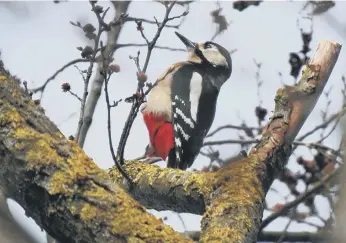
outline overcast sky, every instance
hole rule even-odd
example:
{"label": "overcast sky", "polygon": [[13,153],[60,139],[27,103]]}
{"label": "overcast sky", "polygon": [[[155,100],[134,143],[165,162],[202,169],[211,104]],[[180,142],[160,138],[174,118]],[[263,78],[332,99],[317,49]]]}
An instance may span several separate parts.
{"label": "overcast sky", "polygon": [[[254,60],[262,63],[260,77],[264,82],[260,92],[264,107],[271,111],[276,90],[283,85],[278,73],[281,71],[283,83],[292,84],[294,79],[289,76],[288,56],[290,52],[300,51],[302,44],[297,23],[303,2],[264,2],[258,7],[251,7],[242,12],[233,9],[231,2],[221,1],[222,12],[231,23],[228,30],[214,40],[230,50],[237,49],[233,56],[233,72],[231,77],[222,88],[219,98],[216,116],[212,129],[225,124],[240,124],[243,119],[251,126],[256,126],[257,122],[254,113],[254,107],[259,104],[255,77],[256,67]],[[79,29],[72,26],[68,21],[79,21],[83,24],[90,22],[96,24],[96,19],[90,9],[90,5],[87,1],[56,4],[52,2],[17,2],[10,5],[0,1],[1,30],[0,47],[5,65],[12,73],[27,81],[31,89],[41,84],[59,68],[71,60],[81,56],[76,46],[83,46],[88,43]],[[79,103],[75,98],[61,91],[60,87],[63,82],[70,82],[73,91],[81,95],[83,82],[76,68],[71,67],[56,78],[47,88],[42,103],[48,117],[58,125],[61,131],[67,136],[75,134],[78,119]],[[106,123],[106,112],[105,99],[102,95],[95,114],[90,132],[85,144],[85,151],[102,168],[108,168],[113,165],[108,146]],[[210,11],[216,9],[216,3],[211,1],[202,1],[191,5],[189,14],[178,32],[199,43],[210,40],[216,30],[216,25],[212,23]],[[332,40],[344,44],[346,40],[346,29],[339,26],[346,26],[346,16],[343,11],[346,7],[346,2],[337,2],[335,7],[323,16],[313,17],[313,39],[311,45],[312,52],[316,49],[318,42],[323,39]],[[121,72],[113,76],[110,83],[111,97],[114,101],[132,95],[136,86],[136,68],[129,56],[136,54],[138,47],[121,49],[115,53],[115,62],[121,66]],[[148,78],[152,81],[172,63],[186,59],[186,52],[174,52],[155,49],[153,53],[148,70]],[[148,140],[147,131],[140,116],[135,122],[126,147],[125,157],[130,159],[142,155]],[[342,87],[341,76],[346,74],[346,55],[343,49],[325,90],[333,86],[330,113],[335,112],[340,108],[341,102],[340,90]],[[156,16],[160,22],[164,14],[164,7],[158,3],[146,1],[137,1],[130,4],[129,11],[130,16],[151,19]],[[122,103],[112,111],[114,141],[117,143],[131,104]],[[120,36],[119,43],[144,43],[134,23],[126,23]],[[174,34],[175,29],[165,28],[157,44],[179,48],[185,47]],[[305,131],[321,122],[320,111],[327,105],[323,95],[301,131]],[[35,233],[39,242],[45,242],[44,235],[32,222],[22,219],[23,210],[11,202],[10,208],[19,219]],[[169,216],[166,222],[181,232],[184,229],[177,216],[168,212],[154,213],[160,217]],[[200,217],[181,213],[186,222],[187,230],[198,230]],[[217,147],[224,158],[239,152],[239,146],[226,145]],[[239,134],[235,131],[227,130],[211,140],[237,138]],[[287,219],[280,219],[267,228],[271,230],[282,230],[287,222]],[[147,36],[150,40],[156,31],[156,25],[143,24]],[[320,198],[318,208],[324,217],[330,213],[325,201]],[[269,193],[269,207],[278,202],[285,202],[283,197]],[[330,146],[338,146],[339,136],[337,132],[324,143]],[[200,168],[209,162],[200,155],[192,168]],[[291,224],[290,230],[312,230],[307,225]],[[294,155],[287,166],[295,172],[303,169],[294,163]],[[279,188],[283,195],[287,195],[288,189],[277,181],[273,184]],[[185,9],[178,6],[173,9],[173,15],[181,14]],[[304,154],[308,158],[313,155],[307,150],[301,149],[296,154]],[[305,28],[309,28],[310,21],[301,19],[300,24]],[[145,48],[141,48],[141,64],[146,53]],[[110,20],[113,16],[114,12],[111,8],[106,19]],[[104,6],[110,6],[109,2],[99,2]],[[318,134],[310,140],[320,138]],[[82,69],[87,65],[77,65]],[[179,23],[178,19],[170,24]]]}

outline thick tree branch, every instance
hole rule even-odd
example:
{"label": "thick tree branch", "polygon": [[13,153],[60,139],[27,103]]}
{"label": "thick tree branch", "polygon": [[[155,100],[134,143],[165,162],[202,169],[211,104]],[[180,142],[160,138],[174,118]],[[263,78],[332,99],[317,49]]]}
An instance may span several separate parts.
{"label": "thick tree branch", "polygon": [[[305,68],[301,79],[296,86],[287,86],[278,90],[275,100],[275,111],[269,123],[263,130],[262,137],[257,145],[252,148],[248,158],[228,164],[216,172],[210,172],[199,175],[198,181],[204,181],[203,186],[206,192],[212,191],[208,198],[203,197],[206,208],[202,221],[201,242],[254,242],[259,231],[264,207],[265,196],[275,178],[285,165],[291,153],[291,145],[303,124],[314,107],[324,87],[335,64],[342,46],[334,42],[321,41],[315,55],[311,62]],[[137,173],[136,169],[137,165],[133,165],[129,162],[124,167],[131,177],[137,177],[136,181],[147,182],[145,187],[156,191],[160,196],[158,200],[159,208],[173,208],[160,204],[176,200],[174,194],[167,193],[166,199],[161,199],[165,192],[170,191],[172,179],[168,180],[169,169],[156,169],[151,165],[143,165],[139,172],[147,171],[147,173]],[[135,195],[139,200],[146,197],[146,190],[136,190]],[[178,187],[184,188],[183,194],[190,195],[192,191],[178,183],[172,190]],[[158,178],[165,178],[167,182],[155,187],[154,181]],[[180,172],[184,176],[191,172]],[[110,174],[119,181],[119,177]],[[153,178],[152,171],[156,171]],[[148,195],[156,195],[152,192]],[[173,178],[175,173],[172,169]],[[112,170],[114,174],[118,172]]]}
{"label": "thick tree branch", "polygon": [[[287,232],[285,239],[285,242],[300,242],[300,243],[304,242],[311,243],[324,242],[326,238],[326,234],[320,233],[298,232]],[[257,239],[257,243],[262,242],[277,242],[282,236],[282,232],[276,232],[264,231],[259,234]],[[199,241],[200,236],[200,232],[198,231],[188,231],[190,232],[186,232],[187,236],[191,238],[191,239],[195,241]]]}
{"label": "thick tree branch", "polygon": [[6,197],[3,194],[1,190],[0,191],[0,242],[3,243],[35,243],[35,240],[33,239],[31,235],[29,235],[27,231],[24,230],[12,216],[11,212],[10,212],[6,201]]}
{"label": "thick tree branch", "polygon": [[[185,242],[185,239],[151,215],[147,214],[142,206],[127,196],[125,192],[110,181],[108,175],[94,164],[75,143],[65,139],[55,126],[36,107],[29,97],[23,97],[26,92],[18,90],[17,83],[4,76],[0,76],[0,159],[1,163],[0,182],[6,194],[15,199],[39,225],[44,227],[49,234],[63,242],[118,242],[133,240],[151,242]],[[341,45],[323,40],[320,44],[315,56],[303,72],[301,80],[294,87],[288,86],[278,91],[275,100],[276,105],[273,117],[265,128],[260,141],[250,152],[248,158],[228,164],[216,172],[198,173],[159,168],[152,165],[140,164],[133,162],[126,163],[125,168],[133,178],[139,188],[132,191],[135,196],[149,205],[153,204],[147,196],[156,197],[157,201],[155,207],[162,209],[179,201],[189,204],[197,203],[198,207],[179,205],[175,207],[182,211],[188,209],[197,212],[205,211],[202,220],[200,242],[254,242],[259,231],[264,205],[265,196],[270,186],[280,170],[284,167],[290,154],[292,142],[316,103],[327,81],[340,52]],[[110,175],[117,181],[122,180],[115,170],[111,170]],[[151,188],[151,192],[142,188]]]}
{"label": "thick tree branch", "polygon": [[67,140],[54,125],[25,93],[24,90],[18,88],[18,83],[0,73],[0,184],[6,195],[17,201],[36,222],[55,238],[62,242],[87,242],[91,243],[114,242],[189,242],[183,236],[164,224],[159,220],[146,212],[145,208],[131,198],[118,186],[112,183],[106,172],[100,169],[96,165],[75,142]]}
{"label": "thick tree branch", "polygon": [[[125,161],[124,168],[128,174],[133,180],[134,185],[130,193],[135,199],[148,208],[159,210],[170,210],[178,212],[187,212],[197,214],[203,214],[205,211],[205,199],[207,199],[212,191],[211,184],[213,177],[209,177],[202,173],[196,172],[192,172],[170,169],[163,169],[158,166],[147,164],[137,161]],[[118,170],[115,167],[109,171],[110,176],[119,184],[128,189],[128,186],[126,182],[122,177]]]}
{"label": "thick tree branch", "polygon": [[297,85],[279,89],[275,98],[275,110],[270,122],[264,130],[260,141],[250,152],[248,158],[228,165],[221,169],[217,174],[217,180],[214,186],[215,190],[202,220],[202,227],[201,242],[218,242],[226,240],[230,242],[253,242],[257,237],[264,207],[265,196],[277,174],[285,165],[290,154],[291,145],[303,124],[314,107],[332,71],[341,50],[341,44],[325,41],[321,41],[313,59],[304,69],[302,77]]}

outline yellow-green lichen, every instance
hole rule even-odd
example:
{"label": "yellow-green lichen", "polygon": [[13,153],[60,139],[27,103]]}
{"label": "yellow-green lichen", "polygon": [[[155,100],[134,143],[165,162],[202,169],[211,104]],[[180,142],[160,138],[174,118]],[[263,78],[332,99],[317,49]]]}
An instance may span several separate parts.
{"label": "yellow-green lichen", "polygon": [[96,207],[89,204],[85,203],[82,208],[80,212],[80,216],[82,220],[91,220],[98,216],[100,212],[97,212],[97,208]]}
{"label": "yellow-green lichen", "polygon": [[[79,214],[83,221],[84,226],[91,230],[103,225],[102,230],[109,230],[111,234],[126,237],[132,242],[140,242],[143,240],[147,242],[190,242],[181,235],[168,226],[164,226],[162,222],[146,212],[145,208],[131,198],[121,189],[110,191],[107,186],[102,186],[102,182],[109,183],[109,178],[106,172],[98,168],[94,162],[84,154],[83,150],[74,143],[70,142],[62,137],[60,133],[46,133],[35,131],[33,127],[29,127],[18,111],[4,99],[3,103],[0,107],[0,122],[9,126],[9,132],[5,139],[14,146],[8,147],[15,156],[20,149],[21,155],[25,156],[26,168],[35,172],[39,172],[44,169],[46,174],[46,179],[38,178],[35,183],[39,183],[48,193],[61,195],[59,200],[52,201],[52,204],[47,205],[50,213],[64,215],[67,209],[74,215]],[[12,98],[20,93],[19,89],[9,82]],[[137,168],[133,168],[134,172]],[[25,103],[30,106],[30,103]],[[64,217],[59,217],[63,220]]]}
{"label": "yellow-green lichen", "polygon": [[[126,161],[124,168],[127,173],[133,178],[135,183],[140,183],[145,177],[145,183],[152,187],[155,183],[159,183],[164,180],[165,184],[169,186],[180,184],[183,188],[184,192],[191,193],[193,188],[195,192],[204,195],[208,195],[212,191],[211,182],[213,181],[214,177],[212,172],[208,173],[189,172],[167,168],[165,169],[160,168],[159,166],[146,164],[138,161]],[[123,178],[115,166],[108,171],[111,178],[118,183],[122,184]]]}
{"label": "yellow-green lichen", "polygon": [[276,102],[280,100],[287,100],[288,98],[287,90],[284,88],[280,88],[276,93],[276,95],[274,101]]}
{"label": "yellow-green lichen", "polygon": [[7,79],[7,77],[3,75],[0,74],[0,81],[8,80]]}
{"label": "yellow-green lichen", "polygon": [[10,123],[13,128],[15,129],[19,126],[18,125],[22,123],[23,119],[15,108],[10,106],[3,108],[6,110],[5,114],[4,112],[0,118],[0,123],[7,124],[5,123]]}
{"label": "yellow-green lichen", "polygon": [[205,236],[206,237],[201,236],[200,242],[211,243],[209,242],[222,243],[238,243],[243,242],[243,238],[244,236],[235,230],[231,228],[227,227],[217,227],[210,229]]}
{"label": "yellow-green lichen", "polygon": [[[228,242],[238,242],[246,233],[243,232],[249,232],[255,227],[253,217],[259,217],[259,215],[254,215],[258,206],[263,202],[265,194],[262,188],[260,180],[257,175],[256,170],[256,165],[260,163],[253,158],[251,159],[247,158],[242,161],[232,163],[220,170],[216,173],[214,185],[217,189],[217,194],[211,198],[211,202],[203,216],[203,220],[207,225],[205,237],[203,237],[202,242],[219,242],[224,239]],[[221,228],[226,225],[229,227]]]}

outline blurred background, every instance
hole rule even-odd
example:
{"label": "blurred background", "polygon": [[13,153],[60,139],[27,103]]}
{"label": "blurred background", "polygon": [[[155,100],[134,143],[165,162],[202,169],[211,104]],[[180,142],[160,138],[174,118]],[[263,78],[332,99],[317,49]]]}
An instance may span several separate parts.
{"label": "blurred background", "polygon": [[[233,71],[231,78],[222,87],[218,102],[216,116],[210,132],[224,125],[244,126],[237,129],[224,128],[205,141],[238,140],[231,143],[226,142],[221,145],[205,146],[191,169],[216,169],[222,162],[244,150],[248,150],[258,135],[257,131],[267,122],[273,109],[276,90],[284,85],[293,85],[297,80],[301,66],[307,58],[311,58],[320,40],[332,40],[344,45],[346,41],[346,2],[284,1],[184,1],[174,6],[171,15],[176,16],[188,11],[187,15],[169,22],[162,32],[153,51],[147,70],[148,81],[153,82],[169,65],[188,58],[183,45],[173,32],[178,31],[193,41],[202,42],[212,39],[225,47],[232,53]],[[0,41],[1,59],[12,74],[27,82],[29,90],[39,87],[59,69],[72,60],[81,58],[81,52],[76,48],[94,44],[81,29],[70,24],[80,22],[82,26],[90,23],[97,27],[97,20],[88,1],[12,1],[0,3],[0,22],[1,36]],[[324,93],[297,138],[312,130],[312,134],[304,139],[292,155],[286,169],[274,183],[267,196],[267,209],[264,213],[264,218],[280,209],[303,193],[318,180],[316,173],[327,173],[322,169],[337,166],[338,158],[330,156],[330,151],[339,149],[342,134],[338,122],[343,110],[345,92],[346,54],[342,50]],[[45,110],[47,115],[59,128],[66,137],[75,134],[79,117],[80,103],[72,94],[61,90],[62,83],[69,83],[72,91],[81,97],[83,93],[84,82],[78,70],[72,65],[57,75],[48,85],[43,94],[35,93],[32,99],[40,99],[40,104]],[[113,75],[109,83],[110,100],[124,99],[135,93],[137,85],[136,66],[130,56],[135,56],[140,49],[140,65],[144,64],[147,48],[136,23],[128,20],[122,26],[117,44],[126,44],[114,52],[114,63],[120,66],[120,72]],[[295,209],[272,222],[264,230],[270,232],[318,232],[333,223],[334,197],[331,193],[322,192],[314,195]],[[103,169],[113,167],[108,144],[105,96],[103,90],[95,111],[91,127],[85,141],[84,150]],[[143,32],[150,41],[158,30],[154,17],[160,22],[165,14],[165,5],[156,1],[132,1],[126,10],[130,17],[142,19]],[[142,155],[148,142],[147,130],[139,115],[130,133],[125,152],[125,159],[132,159]],[[199,230],[201,216],[181,213],[149,211],[180,232]],[[46,242],[46,235],[31,219],[26,217],[22,208],[12,200],[8,200],[10,213],[38,243]],[[113,141],[117,145],[131,105],[121,101],[118,106],[112,109]],[[106,23],[113,19],[116,11],[110,1],[98,1],[99,5],[110,8],[105,18]],[[88,69],[89,63],[75,63],[80,70]],[[327,148],[319,149],[309,143],[323,144]],[[101,39],[107,44],[107,33]],[[158,162],[161,167],[166,165],[162,162]],[[322,124],[321,129],[313,129]]]}

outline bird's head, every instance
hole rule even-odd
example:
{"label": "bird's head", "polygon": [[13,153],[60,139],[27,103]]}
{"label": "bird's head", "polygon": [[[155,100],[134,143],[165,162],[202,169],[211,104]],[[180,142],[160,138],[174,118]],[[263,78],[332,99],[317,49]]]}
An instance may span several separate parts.
{"label": "bird's head", "polygon": [[189,40],[189,39],[177,32],[175,33],[184,44],[186,46],[188,54],[189,54],[188,61],[195,63],[201,63],[206,64],[209,68],[217,70],[219,74],[221,72],[225,76],[226,80],[230,77],[232,70],[232,60],[230,54],[227,49],[216,43],[209,41],[202,43],[196,43]]}

